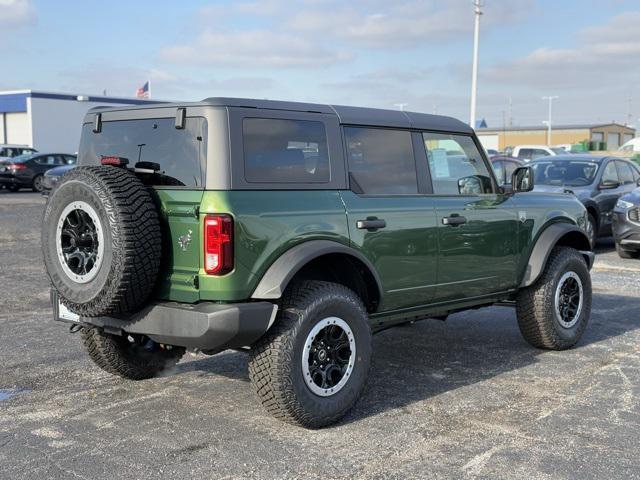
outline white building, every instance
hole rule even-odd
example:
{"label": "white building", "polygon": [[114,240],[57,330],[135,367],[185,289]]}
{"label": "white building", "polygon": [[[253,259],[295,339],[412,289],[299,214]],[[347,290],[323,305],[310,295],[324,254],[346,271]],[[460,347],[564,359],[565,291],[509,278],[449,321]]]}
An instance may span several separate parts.
{"label": "white building", "polygon": [[82,120],[88,109],[98,106],[111,106],[134,105],[159,102],[134,98],[123,98],[55,93],[29,90],[0,92],[0,144],[17,144],[31,146],[42,152],[75,153],[78,149]]}

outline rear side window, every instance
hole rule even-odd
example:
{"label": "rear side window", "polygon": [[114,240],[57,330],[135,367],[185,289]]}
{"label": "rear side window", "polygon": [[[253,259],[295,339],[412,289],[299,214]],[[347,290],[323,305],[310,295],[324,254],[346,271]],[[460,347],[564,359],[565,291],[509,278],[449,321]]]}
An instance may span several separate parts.
{"label": "rear side window", "polygon": [[380,194],[384,195],[403,194],[418,194],[416,168],[411,137],[411,133],[407,131],[370,128],[362,128],[348,127],[344,129],[347,145],[349,170],[353,189],[365,194]]}
{"label": "rear side window", "polygon": [[102,132],[93,134],[93,124],[84,124],[78,157],[80,165],[98,165],[103,156],[116,156],[128,159],[130,168],[141,162],[157,163],[161,170],[156,174],[150,175],[144,180],[146,184],[161,186],[174,186],[203,187],[203,168],[206,155],[206,120],[202,118],[186,118],[185,129],[175,129],[175,118],[163,118],[116,121],[106,121],[102,123]]}
{"label": "rear side window", "polygon": [[243,123],[243,145],[246,182],[255,183],[326,183],[330,180],[329,159],[326,133],[324,124],[318,121],[256,118],[244,118]]}

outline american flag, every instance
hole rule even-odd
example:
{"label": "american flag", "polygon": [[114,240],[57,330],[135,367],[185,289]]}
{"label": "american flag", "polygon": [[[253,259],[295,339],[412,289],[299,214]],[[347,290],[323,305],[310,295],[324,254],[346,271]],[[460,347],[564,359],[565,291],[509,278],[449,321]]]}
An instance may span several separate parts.
{"label": "american flag", "polygon": [[148,99],[150,95],[149,90],[149,81],[148,81],[143,84],[143,86],[138,88],[136,92],[136,96],[137,98],[141,98]]}

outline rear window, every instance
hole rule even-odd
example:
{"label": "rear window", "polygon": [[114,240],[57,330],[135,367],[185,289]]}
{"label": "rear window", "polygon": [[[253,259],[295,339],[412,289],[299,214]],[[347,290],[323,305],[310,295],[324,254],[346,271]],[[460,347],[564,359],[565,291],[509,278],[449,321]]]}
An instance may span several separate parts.
{"label": "rear window", "polygon": [[202,187],[206,154],[206,120],[202,118],[186,118],[185,129],[175,129],[175,118],[113,121],[102,122],[102,132],[93,133],[93,124],[84,124],[78,157],[80,165],[98,165],[103,156],[116,156],[128,159],[130,167],[135,167],[138,162],[152,162],[160,165],[160,173],[145,177],[145,183],[158,186],[173,186]]}
{"label": "rear window", "polygon": [[352,187],[363,194],[390,195],[418,194],[417,177],[411,135],[409,131],[368,128],[348,127],[344,129],[347,144],[349,168]]}
{"label": "rear window", "polygon": [[256,118],[244,118],[243,123],[243,141],[245,172],[245,181],[253,183],[327,183],[330,179],[327,140],[324,123],[316,121]]}

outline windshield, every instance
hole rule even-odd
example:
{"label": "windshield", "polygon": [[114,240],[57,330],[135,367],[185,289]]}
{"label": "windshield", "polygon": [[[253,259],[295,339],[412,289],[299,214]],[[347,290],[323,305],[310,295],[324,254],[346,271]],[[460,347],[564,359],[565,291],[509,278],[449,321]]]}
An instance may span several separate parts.
{"label": "windshield", "polygon": [[532,165],[535,175],[534,180],[535,184],[555,186],[585,186],[591,184],[594,180],[598,167],[598,163],[587,161],[540,161]]}
{"label": "windshield", "polygon": [[559,155],[568,153],[566,149],[561,147],[554,147],[550,149],[555,153]]}

